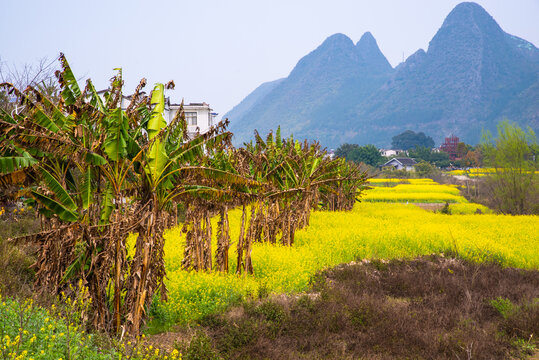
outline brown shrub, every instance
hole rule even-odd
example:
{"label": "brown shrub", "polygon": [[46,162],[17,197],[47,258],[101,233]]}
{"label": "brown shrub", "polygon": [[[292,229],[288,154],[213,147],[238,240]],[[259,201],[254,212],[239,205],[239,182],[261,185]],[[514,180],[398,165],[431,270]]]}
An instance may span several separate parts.
{"label": "brown shrub", "polygon": [[[369,263],[339,266],[318,276],[311,294],[289,299],[285,307],[281,298],[246,305],[246,310],[234,317],[223,315],[208,330],[216,349],[226,358],[239,359],[296,359],[300,358],[319,359],[400,359],[404,358],[425,359],[504,359],[521,354],[517,339],[536,339],[539,335],[539,272],[505,268],[492,264],[479,265],[445,257],[427,257],[409,261],[394,260],[389,262],[375,261]],[[515,309],[504,317],[490,302],[498,298],[508,299]]]}
{"label": "brown shrub", "polygon": [[0,222],[0,293],[5,296],[26,298],[32,296],[32,287],[34,276],[34,272],[30,267],[36,259],[31,255],[34,249],[25,244],[16,244],[8,243],[7,239],[32,233],[39,230],[39,221],[32,213],[27,215],[14,217],[4,217]]}

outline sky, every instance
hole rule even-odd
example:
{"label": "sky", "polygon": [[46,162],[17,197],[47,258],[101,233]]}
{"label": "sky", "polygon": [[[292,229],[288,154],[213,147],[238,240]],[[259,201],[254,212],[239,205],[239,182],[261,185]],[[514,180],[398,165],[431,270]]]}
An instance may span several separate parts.
{"label": "sky", "polygon": [[[263,82],[286,77],[301,58],[316,48],[329,36],[336,33],[344,33],[356,43],[364,32],[370,31],[376,39],[381,50],[394,67],[420,48],[425,50],[446,16],[461,1],[445,0],[309,0],[275,0],[269,1],[247,0],[150,1],[80,0],[0,0],[0,61],[9,66],[20,66],[37,63],[44,58],[54,60],[61,51],[65,54],[76,76],[82,80],[90,77],[98,89],[106,88],[115,68],[122,68],[126,94],[131,94],[142,77],[148,80],[147,92],[157,82],[165,83],[173,79],[177,88],[167,93],[173,102],[208,102],[215,111],[223,115]],[[539,0],[477,0],[505,31],[539,45]]]}

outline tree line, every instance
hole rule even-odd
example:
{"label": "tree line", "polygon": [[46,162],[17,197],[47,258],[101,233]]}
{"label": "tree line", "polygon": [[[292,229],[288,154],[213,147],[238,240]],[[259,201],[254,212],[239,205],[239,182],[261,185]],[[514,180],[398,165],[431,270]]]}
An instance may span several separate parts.
{"label": "tree line", "polygon": [[452,161],[448,153],[434,149],[435,144],[433,139],[422,132],[416,133],[410,130],[408,130],[392,138],[392,149],[404,150],[403,155],[388,157],[383,156],[378,148],[371,144],[361,146],[357,144],[342,144],[335,152],[335,156],[344,158],[349,161],[366,164],[375,167],[383,164],[393,157],[408,157],[413,158],[419,162],[424,162],[439,168],[445,168],[450,166],[461,167],[478,167],[482,165],[482,158],[480,146],[472,146],[463,142],[459,142],[457,146],[457,159]]}

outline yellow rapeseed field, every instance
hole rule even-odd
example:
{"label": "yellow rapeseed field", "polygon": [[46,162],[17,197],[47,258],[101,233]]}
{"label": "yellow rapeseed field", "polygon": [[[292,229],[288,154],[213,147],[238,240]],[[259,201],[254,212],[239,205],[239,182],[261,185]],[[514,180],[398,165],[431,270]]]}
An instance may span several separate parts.
{"label": "yellow rapeseed field", "polygon": [[[505,169],[485,168],[470,168],[472,169],[464,170],[454,170],[447,172],[451,175],[465,175],[469,177],[478,177],[485,176],[489,174],[493,174],[497,172],[503,172],[504,170]],[[539,174],[539,171],[535,171],[535,174]]]}
{"label": "yellow rapeseed field", "polygon": [[459,190],[455,186],[449,185],[441,185],[431,180],[426,182],[425,179],[409,179],[412,180],[421,180],[407,184],[399,184],[389,187],[376,186],[366,192],[362,200],[370,202],[400,202],[437,203],[441,202],[458,203],[467,203],[468,201],[463,197],[459,195]]}
{"label": "yellow rapeseed field", "polygon": [[483,205],[472,203],[458,203],[456,204],[450,204],[449,208],[452,215],[465,214],[467,215],[472,214],[490,214],[494,212],[487,207]]}
{"label": "yellow rapeseed field", "polygon": [[407,179],[384,178],[372,178],[368,180],[369,184],[373,186],[396,183],[408,184],[419,185],[429,185],[427,184],[433,185],[438,184],[429,178]]}
{"label": "yellow rapeseed field", "polygon": [[495,169],[491,168],[470,168],[472,169],[464,170],[453,170],[448,172],[449,174],[454,175],[466,175],[470,177],[486,176],[485,175],[487,174],[496,172],[495,171]]}
{"label": "yellow rapeseed field", "polygon": [[[479,205],[458,200],[450,206],[452,213],[469,215],[447,215],[426,211],[411,204],[368,202],[357,203],[351,212],[313,212],[310,226],[296,233],[296,242],[293,247],[287,247],[255,243],[252,254],[255,276],[234,275],[236,242],[239,235],[240,211],[236,210],[230,212],[230,224],[232,243],[230,250],[230,274],[186,272],[180,269],[183,255],[184,238],[179,228],[170,229],[166,234],[166,264],[168,275],[169,303],[158,303],[155,311],[163,321],[184,323],[201,318],[206,314],[221,310],[242,298],[256,296],[260,292],[295,292],[307,289],[310,280],[319,270],[359,259],[384,258],[411,258],[421,255],[436,253],[451,253],[476,262],[493,261],[506,266],[530,269],[539,269],[539,216],[510,216],[486,214],[490,210]],[[444,202],[448,199],[460,199],[451,186],[444,190],[435,183],[429,186],[441,191],[435,192],[408,192],[404,190],[399,194],[427,195],[421,202],[433,201]],[[479,206],[483,215],[473,215]],[[414,183],[399,186],[419,186]]]}

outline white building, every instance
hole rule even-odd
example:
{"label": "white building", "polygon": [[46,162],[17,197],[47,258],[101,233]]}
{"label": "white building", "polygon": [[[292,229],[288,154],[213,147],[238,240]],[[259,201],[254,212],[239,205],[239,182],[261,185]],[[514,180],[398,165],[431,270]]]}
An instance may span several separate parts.
{"label": "white building", "polygon": [[[203,102],[201,103],[194,103],[184,104],[183,108],[187,124],[187,130],[188,136],[192,138],[197,133],[203,134],[209,131],[212,126],[216,124],[216,120],[215,119],[218,114],[213,112],[208,103]],[[167,123],[171,122],[180,108],[180,104],[175,104],[170,102],[170,97],[165,97],[165,103],[164,118]],[[127,96],[122,96],[121,104],[121,108],[125,110],[130,104],[132,95]],[[107,90],[102,90],[97,92],[101,97]],[[145,96],[145,92],[141,92],[141,96]]]}
{"label": "white building", "polygon": [[[215,124],[215,118],[218,114],[213,112],[208,103],[203,102],[201,103],[194,103],[184,104],[183,108],[187,125],[188,136],[193,137],[197,132],[201,134],[208,132],[211,127]],[[165,109],[164,116],[167,123],[170,123],[180,108],[180,104],[176,104],[170,103],[170,99],[168,96],[165,100]]]}
{"label": "white building", "polygon": [[385,157],[395,156],[402,155],[406,155],[406,151],[404,150],[385,149],[380,149],[380,154]]}

